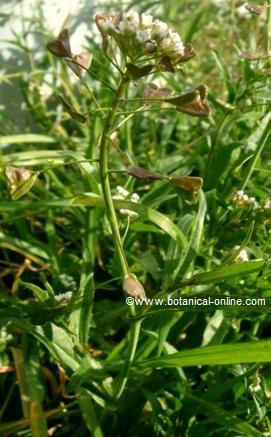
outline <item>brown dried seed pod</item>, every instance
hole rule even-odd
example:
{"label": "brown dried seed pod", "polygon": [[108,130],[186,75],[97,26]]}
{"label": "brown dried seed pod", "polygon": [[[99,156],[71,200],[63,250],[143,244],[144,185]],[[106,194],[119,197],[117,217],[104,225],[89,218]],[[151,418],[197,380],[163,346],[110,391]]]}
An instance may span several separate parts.
{"label": "brown dried seed pod", "polygon": [[145,291],[142,285],[137,279],[137,278],[130,275],[124,279],[123,284],[123,292],[137,299],[146,299],[146,296]]}

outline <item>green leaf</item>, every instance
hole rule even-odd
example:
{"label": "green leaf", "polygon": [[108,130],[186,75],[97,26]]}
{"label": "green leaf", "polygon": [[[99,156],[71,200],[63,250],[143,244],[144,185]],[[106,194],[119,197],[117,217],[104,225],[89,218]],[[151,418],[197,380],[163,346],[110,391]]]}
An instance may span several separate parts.
{"label": "green leaf", "polygon": [[57,141],[53,138],[45,135],[35,134],[17,134],[15,135],[11,135],[1,136],[0,141],[0,146],[4,147],[8,147],[8,146],[13,144],[30,143],[54,143]]}
{"label": "green leaf", "polygon": [[45,267],[45,262],[41,259],[48,260],[49,258],[47,251],[46,253],[45,247],[42,243],[35,241],[30,242],[14,238],[0,231],[0,246],[14,251],[20,253],[25,256],[37,263]]}
{"label": "green leaf", "polygon": [[79,396],[78,402],[84,419],[88,428],[91,433],[91,436],[96,437],[103,437],[103,433],[100,427],[99,422],[97,419],[94,406],[93,403],[91,393],[85,389],[82,389]]}
{"label": "green leaf", "polygon": [[231,75],[228,67],[221,58],[219,54],[215,51],[213,49],[212,54],[216,63],[222,74],[222,76],[228,91],[229,101],[232,102],[234,101],[236,94],[236,89],[231,79]]}
{"label": "green leaf", "polygon": [[74,371],[78,369],[80,365],[81,360],[81,356],[75,351],[75,347],[71,339],[71,335],[63,329],[52,323],[47,323],[43,326],[33,326],[29,327],[29,331],[42,343],[43,343],[53,356],[58,360],[59,360],[64,367]]}
{"label": "green leaf", "polygon": [[92,308],[93,302],[94,288],[93,273],[90,273],[88,276],[84,277],[80,285],[78,292],[75,297],[73,304],[73,309],[70,315],[70,329],[78,339],[78,340],[83,347],[87,347],[89,335],[89,331],[92,315]]}
{"label": "green leaf", "polygon": [[189,284],[204,284],[213,283],[230,279],[237,277],[239,277],[260,271],[265,265],[265,261],[262,259],[257,259],[259,260],[254,260],[222,266],[215,270],[210,272],[203,273],[196,275],[189,280]]}
{"label": "green leaf", "polygon": [[209,416],[211,421],[218,423],[226,428],[227,430],[231,429],[235,431],[239,434],[242,433],[242,435],[253,437],[259,437],[263,436],[262,432],[261,432],[248,423],[240,419],[236,416],[229,412],[221,408],[216,404],[212,403],[200,398],[200,397],[189,394],[186,394],[185,398],[193,404],[193,408],[202,412],[202,411]]}
{"label": "green leaf", "polygon": [[261,154],[264,148],[269,141],[270,144],[271,134],[271,113],[269,112],[266,116],[262,118],[259,126],[252,136],[249,139],[249,146],[254,152],[253,157],[248,166],[245,172],[244,180],[240,189],[244,190],[251,177],[257,162],[257,161]]}
{"label": "green leaf", "polygon": [[[149,220],[156,225],[180,244],[182,248],[187,248],[187,239],[178,227],[166,216],[153,209],[141,204],[124,200],[114,199],[114,204],[117,209],[125,209],[133,211],[140,215],[141,219]],[[71,200],[71,205],[86,205],[98,207],[104,207],[104,201],[102,197],[96,196],[90,197],[84,196],[86,197],[78,197]]]}
{"label": "green leaf", "polygon": [[164,368],[169,367],[182,367],[202,365],[216,365],[229,364],[263,362],[271,362],[271,340],[266,340],[268,341],[247,342],[235,344],[229,344],[212,346],[208,346],[200,348],[195,348],[190,350],[186,350],[170,355],[152,358],[136,363],[136,365],[148,368],[149,367],[160,367]]}
{"label": "green leaf", "polygon": [[48,292],[42,289],[38,286],[34,284],[21,281],[20,283],[26,288],[33,292],[34,296],[38,299],[43,302],[49,298]]}
{"label": "green leaf", "polygon": [[202,190],[200,190],[199,195],[199,205],[197,215],[193,224],[189,244],[183,258],[180,262],[175,271],[173,275],[173,279],[177,278],[177,276],[185,273],[197,255],[199,251],[201,241],[204,227],[204,222],[206,211],[206,201],[205,196]]}

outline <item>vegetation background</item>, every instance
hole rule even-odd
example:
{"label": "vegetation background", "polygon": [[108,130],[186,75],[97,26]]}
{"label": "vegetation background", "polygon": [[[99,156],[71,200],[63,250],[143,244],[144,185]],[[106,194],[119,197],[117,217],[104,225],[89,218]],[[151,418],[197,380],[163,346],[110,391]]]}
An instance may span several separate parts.
{"label": "vegetation background", "polygon": [[[127,200],[125,205],[139,214],[131,218],[118,212],[118,221],[130,267],[144,285],[148,297],[211,296],[219,297],[266,298],[266,305],[219,307],[137,306],[135,318],[130,316],[122,290],[118,265],[103,204],[97,164],[97,138],[103,126],[103,112],[97,108],[93,93],[106,112],[117,82],[116,72],[104,57],[93,17],[98,10],[112,11],[112,4],[81,3],[72,13],[60,5],[63,15],[47,11],[46,2],[8,2],[0,17],[4,37],[1,54],[0,175],[0,434],[19,436],[146,436],[270,436],[271,361],[270,320],[271,277],[270,264],[271,185],[270,181],[271,111],[270,62],[271,4],[260,2],[249,10],[243,2],[210,0],[153,1],[116,3],[115,10],[135,9],[161,19],[177,30],[184,41],[192,43],[197,55],[174,74],[164,73],[135,81],[118,109],[116,125],[139,108],[146,82],[154,81],[173,90],[177,96],[203,84],[208,86],[212,116],[194,117],[156,105],[132,115],[119,129],[110,153],[112,194],[117,195],[117,185],[141,196],[137,204]],[[82,84],[62,62],[46,51],[46,44],[66,25],[71,31],[71,42],[92,53],[93,62]],[[129,159],[149,170],[172,176],[192,175],[203,177],[203,187],[191,203],[165,181],[138,181],[124,173]],[[24,186],[24,196],[13,201],[5,172],[8,165],[38,172],[34,186]],[[63,96],[75,110],[88,115],[84,125],[69,115],[57,95]],[[130,343],[135,325],[142,325],[133,363]],[[19,17],[26,4],[34,13]],[[124,205],[116,201],[118,211]]]}

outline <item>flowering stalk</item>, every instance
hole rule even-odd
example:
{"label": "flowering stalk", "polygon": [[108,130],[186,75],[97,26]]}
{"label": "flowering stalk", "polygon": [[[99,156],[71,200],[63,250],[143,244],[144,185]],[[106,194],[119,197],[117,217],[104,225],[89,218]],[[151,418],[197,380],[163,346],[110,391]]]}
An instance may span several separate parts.
{"label": "flowering stalk", "polygon": [[110,133],[114,119],[114,117],[117,107],[119,101],[123,95],[126,86],[128,82],[126,77],[123,77],[119,85],[113,100],[111,107],[105,120],[100,142],[100,154],[99,158],[100,168],[100,176],[101,182],[105,203],[108,218],[112,232],[112,236],[119,260],[123,279],[129,275],[129,268],[123,247],[118,225],[116,214],[111,194],[108,166],[108,153]]}
{"label": "flowering stalk", "polygon": [[[99,158],[100,168],[100,176],[106,210],[112,233],[112,236],[119,260],[120,264],[122,278],[127,281],[128,280],[136,282],[136,287],[138,288],[142,285],[131,277],[128,264],[123,247],[118,225],[118,223],[110,188],[108,162],[110,135],[110,133],[118,103],[122,96],[128,83],[128,79],[124,76],[120,82],[112,103],[111,107],[105,120],[100,142],[100,154]],[[125,387],[128,377],[130,367],[134,358],[139,337],[141,321],[136,320],[131,323],[129,342],[128,346],[127,357],[115,391],[115,399],[119,399]],[[135,308],[132,304],[129,308],[131,316],[135,316]]]}

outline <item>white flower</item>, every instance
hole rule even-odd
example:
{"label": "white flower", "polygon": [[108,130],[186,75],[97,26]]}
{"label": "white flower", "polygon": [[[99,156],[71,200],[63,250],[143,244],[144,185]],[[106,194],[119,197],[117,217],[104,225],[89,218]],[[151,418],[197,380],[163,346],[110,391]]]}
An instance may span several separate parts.
{"label": "white flower", "polygon": [[151,27],[153,21],[153,17],[151,15],[147,14],[145,14],[143,13],[141,17],[141,27],[143,28],[147,28]]}
{"label": "white flower", "polygon": [[139,14],[137,12],[133,11],[129,11],[128,13],[124,14],[124,18],[127,23],[128,23],[131,29],[133,28],[137,28],[139,25],[140,21]]}
{"label": "white flower", "polygon": [[237,191],[233,196],[233,198],[234,204],[235,202],[237,206],[243,206],[252,207],[253,209],[257,209],[261,206],[259,204],[254,197],[249,197],[246,193],[245,195],[243,190],[239,190],[241,191]]}
{"label": "white flower", "polygon": [[234,260],[236,262],[242,262],[249,261],[249,257],[247,251],[244,249],[239,250],[240,248],[240,246],[235,246],[234,249],[235,251],[239,251],[238,252]]}
{"label": "white flower", "polygon": [[246,7],[247,3],[244,3],[236,9],[236,13],[239,18],[244,19],[250,19],[252,16],[248,9]]}
{"label": "white flower", "polygon": [[131,201],[137,203],[140,199],[139,195],[137,193],[133,193],[131,197]]}
{"label": "white flower", "polygon": [[165,37],[167,34],[169,30],[167,24],[159,20],[155,20],[152,26],[152,37],[153,39],[157,39],[159,40]]}
{"label": "white flower", "polygon": [[129,195],[129,191],[128,191],[122,187],[121,186],[117,186],[116,189],[118,198],[120,199],[124,199],[128,197]]}
{"label": "white flower", "polygon": [[151,40],[151,31],[150,29],[146,29],[144,30],[138,30],[136,33],[136,39],[137,39],[139,43],[144,44],[146,41]]}
{"label": "white flower", "polygon": [[266,199],[264,206],[264,209],[271,209],[271,199],[269,198],[270,199]]}
{"label": "white flower", "polygon": [[164,38],[162,40],[160,43],[161,48],[165,53],[167,55],[174,58],[185,55],[184,54],[184,50],[185,48],[181,39],[178,33],[173,31],[169,31],[168,35]]}
{"label": "white flower", "polygon": [[[129,200],[130,193],[127,190],[120,186],[117,186],[116,189],[117,194],[114,197],[113,195],[113,199],[125,200]],[[121,207],[120,212],[120,213],[124,215],[128,215],[130,218],[134,218],[138,216],[139,215],[135,212],[128,209],[122,209]],[[140,198],[137,193],[133,193],[130,198],[130,201],[136,203],[140,200]]]}
{"label": "white flower", "polygon": [[126,48],[127,54],[132,57],[136,56],[140,56],[140,48],[143,54],[157,52],[157,56],[168,56],[171,60],[176,60],[184,55],[184,45],[178,33],[169,29],[167,24],[160,20],[153,20],[153,16],[144,14],[140,16],[134,10],[129,12],[117,15],[112,14],[108,15],[97,14],[95,19],[98,28],[102,34],[103,38],[107,43],[107,35],[115,37],[116,42],[120,45],[122,51]]}
{"label": "white flower", "polygon": [[64,301],[70,301],[72,297],[72,293],[73,292],[70,291],[60,294],[54,296],[56,301],[59,303],[63,302]]}

